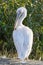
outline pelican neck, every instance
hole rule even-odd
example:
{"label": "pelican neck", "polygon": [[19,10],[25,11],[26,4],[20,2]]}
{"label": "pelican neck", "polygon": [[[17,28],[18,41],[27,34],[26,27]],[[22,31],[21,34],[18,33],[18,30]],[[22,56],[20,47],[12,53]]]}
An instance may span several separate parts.
{"label": "pelican neck", "polygon": [[22,26],[23,25],[22,22],[24,21],[20,21],[19,23],[18,21],[18,26]]}
{"label": "pelican neck", "polygon": [[21,24],[20,22],[18,25],[19,28],[19,26],[23,26],[22,22]]}
{"label": "pelican neck", "polygon": [[22,27],[25,26],[21,23],[24,21],[16,21],[17,25],[16,25],[15,29],[18,29],[18,27]]}

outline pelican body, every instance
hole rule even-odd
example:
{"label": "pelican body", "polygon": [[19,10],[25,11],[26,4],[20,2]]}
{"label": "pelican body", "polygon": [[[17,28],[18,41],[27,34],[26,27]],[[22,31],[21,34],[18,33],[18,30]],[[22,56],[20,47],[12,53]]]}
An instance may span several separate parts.
{"label": "pelican body", "polygon": [[30,54],[32,49],[33,39],[33,34],[32,30],[28,27],[22,24],[23,20],[26,18],[27,14],[27,9],[23,7],[21,7],[17,9],[17,12],[16,10],[17,15],[14,28],[13,33],[13,38],[14,44],[16,48],[18,56],[18,58],[20,58],[22,60],[26,58],[28,58],[28,57]]}

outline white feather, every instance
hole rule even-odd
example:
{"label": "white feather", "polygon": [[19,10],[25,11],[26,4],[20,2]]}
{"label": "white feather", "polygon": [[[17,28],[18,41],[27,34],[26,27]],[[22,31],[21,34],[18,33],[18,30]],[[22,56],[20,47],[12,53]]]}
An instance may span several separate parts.
{"label": "white feather", "polygon": [[[30,55],[32,49],[33,39],[33,33],[31,29],[25,26],[21,23],[22,24],[18,25],[18,28],[17,26],[16,30],[13,31],[13,38],[14,44],[16,48],[18,56],[20,59],[24,59]],[[19,11],[21,11],[20,8]],[[22,9],[22,8],[21,7],[21,9]],[[26,12],[25,11],[25,13],[26,13]],[[24,15],[23,14],[23,16],[24,16]],[[22,19],[22,18],[21,17],[21,19]],[[18,21],[18,23],[19,23],[19,22]]]}

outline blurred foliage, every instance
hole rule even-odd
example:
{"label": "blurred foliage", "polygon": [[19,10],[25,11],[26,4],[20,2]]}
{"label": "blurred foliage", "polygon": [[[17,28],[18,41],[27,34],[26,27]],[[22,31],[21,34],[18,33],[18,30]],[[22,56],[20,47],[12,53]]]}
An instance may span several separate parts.
{"label": "blurred foliage", "polygon": [[27,17],[24,21],[23,24],[29,27],[33,30],[34,36],[33,48],[31,53],[29,57],[31,59],[37,59],[41,60],[39,59],[43,60],[43,0],[0,0],[0,53],[4,54],[7,53],[8,53],[8,54],[12,52],[13,54],[16,53],[15,47],[12,39],[12,34],[15,20],[16,16],[16,12],[17,8],[21,7],[22,6],[27,8]]}

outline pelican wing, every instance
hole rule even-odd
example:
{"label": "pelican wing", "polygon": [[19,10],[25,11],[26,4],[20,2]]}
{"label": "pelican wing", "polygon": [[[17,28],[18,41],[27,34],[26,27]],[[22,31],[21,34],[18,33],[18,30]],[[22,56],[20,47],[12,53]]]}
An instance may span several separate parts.
{"label": "pelican wing", "polygon": [[32,47],[33,41],[33,33],[31,29],[27,29],[27,28],[23,31],[25,32],[24,35],[24,42],[23,47],[24,51],[22,52],[26,55],[24,56],[27,57],[30,55]]}
{"label": "pelican wing", "polygon": [[22,33],[22,30],[21,29],[13,31],[13,38],[14,44],[16,48],[17,52],[19,56],[20,57],[22,53],[22,50],[24,41],[24,37]]}

